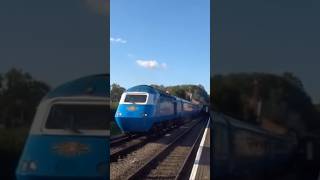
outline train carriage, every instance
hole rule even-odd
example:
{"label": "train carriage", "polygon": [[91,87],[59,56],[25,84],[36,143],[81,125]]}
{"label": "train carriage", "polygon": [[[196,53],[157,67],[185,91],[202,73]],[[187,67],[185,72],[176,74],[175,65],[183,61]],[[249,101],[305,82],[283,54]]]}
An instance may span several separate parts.
{"label": "train carriage", "polygon": [[108,97],[109,75],[93,75],[75,80],[62,85],[52,91],[43,99],[38,107],[32,126],[16,171],[16,176],[18,180],[34,179],[93,179],[97,180],[107,179],[109,175],[108,159],[109,155],[108,143],[109,135],[109,121],[105,118],[109,116]]}
{"label": "train carriage", "polygon": [[213,165],[214,178],[223,177],[243,177],[255,175],[260,175],[269,172],[278,171],[287,166],[294,154],[297,144],[297,139],[293,136],[288,134],[280,135],[273,134],[268,131],[261,128],[232,118],[216,112],[213,119],[213,146],[214,152],[213,161],[215,162]]}
{"label": "train carriage", "polygon": [[139,85],[128,89],[127,91],[122,94],[115,116],[116,122],[122,131],[126,133],[145,133],[153,131],[158,131],[160,129],[172,126],[176,124],[180,124],[182,119],[193,116],[198,115],[200,111],[200,107],[190,102],[185,100],[168,94],[160,91],[151,86],[145,85]]}

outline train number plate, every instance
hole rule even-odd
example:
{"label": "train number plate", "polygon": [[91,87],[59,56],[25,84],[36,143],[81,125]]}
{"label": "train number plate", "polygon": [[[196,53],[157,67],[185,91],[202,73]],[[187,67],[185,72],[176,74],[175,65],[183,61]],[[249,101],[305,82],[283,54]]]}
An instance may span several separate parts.
{"label": "train number plate", "polygon": [[129,106],[127,109],[130,111],[135,111],[136,109],[136,107],[134,106]]}
{"label": "train number plate", "polygon": [[89,152],[89,146],[85,144],[83,144],[76,142],[62,142],[64,143],[60,143],[53,146],[53,150],[59,154],[61,155],[72,156],[80,155],[85,154]]}

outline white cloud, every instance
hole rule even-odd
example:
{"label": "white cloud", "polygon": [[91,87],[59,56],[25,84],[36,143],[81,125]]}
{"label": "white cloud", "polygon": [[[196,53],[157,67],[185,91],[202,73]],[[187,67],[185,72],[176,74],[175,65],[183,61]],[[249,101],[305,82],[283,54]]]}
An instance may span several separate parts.
{"label": "white cloud", "polygon": [[123,44],[127,43],[127,41],[121,38],[118,38],[110,37],[110,42],[118,43],[122,43]]}
{"label": "white cloud", "polygon": [[144,68],[151,69],[163,68],[163,69],[167,68],[167,64],[165,63],[160,63],[155,60],[137,60],[136,63],[140,66]]}

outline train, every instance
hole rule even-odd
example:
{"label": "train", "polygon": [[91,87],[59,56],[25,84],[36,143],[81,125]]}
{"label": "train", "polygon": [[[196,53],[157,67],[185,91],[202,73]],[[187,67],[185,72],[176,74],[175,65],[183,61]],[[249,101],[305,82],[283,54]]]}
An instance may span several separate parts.
{"label": "train", "polygon": [[270,132],[257,126],[246,123],[221,113],[215,112],[211,112],[211,116],[213,120],[211,127],[213,133],[212,134],[211,154],[212,170],[214,179],[233,179],[241,177],[259,177],[278,172],[290,166],[291,161],[297,153],[298,141],[297,137],[295,133],[290,133],[279,135]]}
{"label": "train", "polygon": [[118,126],[123,132],[127,134],[138,133],[152,133],[159,132],[163,129],[183,123],[187,119],[197,116],[203,110],[203,106],[198,104],[193,103],[184,99],[173,96],[167,93],[148,85],[138,85],[130,88],[122,94],[115,115],[115,119]]}
{"label": "train", "polygon": [[109,127],[109,123],[106,117],[110,116],[109,101],[109,74],[100,74],[96,75],[86,76],[63,84],[54,89],[45,96],[41,101],[37,109],[32,125],[16,170],[16,178],[19,180],[37,180],[48,179],[52,180],[57,179],[61,180],[65,179],[92,180],[104,180],[109,178],[109,138],[110,134]]}

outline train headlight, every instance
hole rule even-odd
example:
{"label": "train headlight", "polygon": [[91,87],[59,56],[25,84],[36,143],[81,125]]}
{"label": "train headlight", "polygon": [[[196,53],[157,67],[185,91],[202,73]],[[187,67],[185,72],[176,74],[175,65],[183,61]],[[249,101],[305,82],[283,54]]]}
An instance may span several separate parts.
{"label": "train headlight", "polygon": [[144,116],[147,117],[149,115],[146,113],[144,113]]}
{"label": "train headlight", "polygon": [[37,163],[34,161],[23,161],[21,165],[21,170],[25,172],[30,171],[36,171],[37,169]]}
{"label": "train headlight", "polygon": [[36,171],[37,170],[37,166],[36,162],[32,161],[31,161],[29,165],[29,169],[32,171]]}
{"label": "train headlight", "polygon": [[122,116],[122,113],[120,112],[118,112],[118,116]]}

